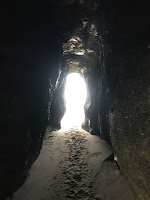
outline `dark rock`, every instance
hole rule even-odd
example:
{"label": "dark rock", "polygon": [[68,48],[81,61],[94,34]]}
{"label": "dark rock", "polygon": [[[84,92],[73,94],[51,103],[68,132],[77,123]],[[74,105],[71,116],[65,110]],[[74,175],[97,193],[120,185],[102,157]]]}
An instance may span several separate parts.
{"label": "dark rock", "polygon": [[149,120],[150,120],[149,112],[150,108],[150,104],[149,100],[150,94],[150,87],[149,82],[143,81],[139,79],[135,80],[129,81],[129,92],[127,97],[123,100],[117,102],[116,108],[113,113],[110,114],[111,132],[111,136],[113,147],[118,159],[118,162],[122,172],[126,177],[133,191],[136,198],[140,200],[145,199],[149,199],[150,195],[149,188],[150,175],[149,171],[150,167],[149,162],[150,164],[150,159],[149,155],[150,149],[150,142],[149,138],[150,126]]}

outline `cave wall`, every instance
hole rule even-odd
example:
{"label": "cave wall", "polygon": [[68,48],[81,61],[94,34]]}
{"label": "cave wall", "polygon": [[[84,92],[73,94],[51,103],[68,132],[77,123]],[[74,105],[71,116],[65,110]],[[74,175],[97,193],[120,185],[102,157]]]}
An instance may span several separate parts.
{"label": "cave wall", "polygon": [[150,195],[149,190],[149,184],[150,178],[149,169],[150,165],[149,164],[150,158],[149,154],[150,150],[150,141],[149,135],[150,127],[149,123],[150,119],[149,114],[149,110],[150,106],[149,101],[150,90],[149,92],[150,85],[146,80],[142,80],[139,76],[139,79],[133,79],[128,82],[128,93],[126,97],[122,100],[117,100],[115,103],[116,106],[113,112],[110,112],[110,135],[116,156],[117,156],[119,165],[123,173],[126,177],[133,191],[134,195],[136,199],[149,199]]}
{"label": "cave wall", "polygon": [[62,119],[64,115],[66,110],[65,103],[64,91],[65,89],[66,78],[68,74],[68,67],[64,59],[62,57],[59,64],[59,74],[56,82],[53,86],[49,92],[49,94],[51,97],[50,101],[49,102],[49,109],[48,124],[49,130],[59,130],[61,127],[61,119]]}
{"label": "cave wall", "polygon": [[1,160],[0,171],[0,199],[5,199],[6,196],[11,196],[25,181],[28,175],[29,169],[38,156],[42,146],[43,138],[45,131],[49,123],[49,106],[53,103],[51,99],[56,99],[53,93],[57,81],[59,76],[59,70],[60,60],[62,53],[62,49],[63,43],[68,39],[74,28],[79,23],[79,17],[74,15],[76,9],[65,1],[57,2],[58,1],[46,2],[36,1],[32,0],[29,5],[26,1],[17,2],[19,1],[8,2],[10,1],[1,2],[0,10],[1,18],[1,36],[0,61],[1,65],[0,72],[1,93],[0,106],[1,111],[0,146],[0,156]]}
{"label": "cave wall", "polygon": [[134,3],[126,1],[116,2],[105,1],[101,10],[98,14],[97,23],[98,31],[100,36],[101,54],[101,64],[100,66],[102,73],[100,78],[102,82],[102,91],[100,95],[99,108],[99,115],[101,123],[101,126],[107,129],[101,129],[101,133],[103,137],[108,136],[109,138],[122,173],[126,178],[132,190],[136,200],[150,199],[149,187],[150,181],[149,167],[150,159],[149,155],[150,151],[150,137],[149,132],[150,128],[149,117],[150,103],[149,105],[150,69],[149,33],[150,27],[149,20],[150,16],[148,11],[150,7],[148,1],[144,1],[141,3]]}
{"label": "cave wall", "polygon": [[[41,55],[42,53],[49,54],[46,49],[43,53],[43,45],[39,44],[38,38],[36,41],[40,49],[38,53],[36,48],[31,50],[33,44],[28,41],[28,47],[25,46],[21,47],[16,44],[8,50],[12,52],[5,52],[2,48],[1,58],[1,74],[0,72],[1,80],[1,98],[0,102],[1,110],[1,130],[0,155],[1,159],[0,172],[0,199],[15,192],[24,182],[27,176],[28,171],[33,163],[37,158],[41,149],[44,131],[47,126],[47,107],[48,103],[49,75],[50,72],[49,67],[53,64],[46,57]],[[30,37],[34,37],[35,33],[30,33]],[[23,51],[23,55],[20,55],[20,51]],[[55,62],[55,68],[59,63]],[[55,59],[57,60],[58,53]]]}

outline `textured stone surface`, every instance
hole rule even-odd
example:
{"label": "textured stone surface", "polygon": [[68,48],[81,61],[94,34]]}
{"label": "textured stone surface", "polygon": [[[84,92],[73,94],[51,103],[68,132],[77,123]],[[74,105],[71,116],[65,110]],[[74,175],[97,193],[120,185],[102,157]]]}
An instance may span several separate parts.
{"label": "textured stone surface", "polygon": [[146,199],[147,200],[150,198],[150,185],[149,187],[150,179],[150,175],[149,171],[150,167],[150,111],[150,86],[149,82],[142,81],[139,79],[135,80],[129,81],[128,85],[129,89],[128,94],[125,99],[116,102],[116,107],[114,111],[110,115],[111,138],[114,150],[116,155],[118,159],[118,162],[123,174],[125,175],[130,185],[133,190],[135,197],[135,199],[140,200]]}

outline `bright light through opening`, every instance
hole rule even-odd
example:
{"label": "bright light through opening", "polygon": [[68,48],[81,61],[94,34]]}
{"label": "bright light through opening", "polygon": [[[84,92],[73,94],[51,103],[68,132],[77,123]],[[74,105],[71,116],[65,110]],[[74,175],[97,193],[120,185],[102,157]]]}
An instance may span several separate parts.
{"label": "bright light through opening", "polygon": [[61,123],[61,128],[64,129],[77,128],[81,128],[81,126],[85,119],[84,107],[86,100],[87,94],[86,85],[84,80],[80,75],[76,73],[72,73],[67,76],[65,90],[66,111]]}

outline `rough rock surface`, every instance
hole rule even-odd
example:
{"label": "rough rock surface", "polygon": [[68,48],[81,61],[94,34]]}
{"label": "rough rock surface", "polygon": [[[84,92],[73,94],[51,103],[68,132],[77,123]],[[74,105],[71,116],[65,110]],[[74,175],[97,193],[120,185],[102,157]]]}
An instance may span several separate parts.
{"label": "rough rock surface", "polygon": [[149,171],[150,167],[150,134],[149,136],[150,130],[150,87],[149,82],[143,81],[139,79],[138,81],[133,80],[128,83],[129,88],[127,97],[123,100],[116,102],[116,106],[114,111],[110,114],[111,132],[111,137],[114,149],[118,159],[118,162],[122,172],[126,177],[134,193],[136,200],[144,200],[142,199],[149,200],[150,198],[150,188],[149,184],[150,180],[150,175]]}

